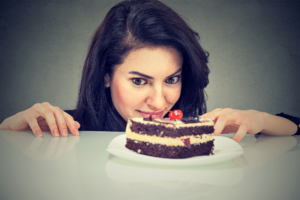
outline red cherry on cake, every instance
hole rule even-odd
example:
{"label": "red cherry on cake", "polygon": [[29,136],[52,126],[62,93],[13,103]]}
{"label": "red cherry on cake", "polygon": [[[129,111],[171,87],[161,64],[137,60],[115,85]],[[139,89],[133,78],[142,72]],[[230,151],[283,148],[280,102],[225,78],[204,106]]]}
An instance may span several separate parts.
{"label": "red cherry on cake", "polygon": [[169,116],[170,120],[177,120],[175,119],[180,120],[181,120],[183,116],[183,114],[181,110],[173,110],[175,111],[170,111]]}

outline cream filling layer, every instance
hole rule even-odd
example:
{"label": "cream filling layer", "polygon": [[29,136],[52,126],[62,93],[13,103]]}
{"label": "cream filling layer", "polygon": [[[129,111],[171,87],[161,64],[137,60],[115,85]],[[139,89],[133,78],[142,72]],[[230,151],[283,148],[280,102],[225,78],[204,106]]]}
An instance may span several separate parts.
{"label": "cream filling layer", "polygon": [[190,138],[190,145],[195,144],[200,145],[198,144],[209,142],[207,141],[212,141],[214,138],[213,134],[204,134],[200,136],[183,136],[179,138],[163,137],[151,136],[147,135],[143,135],[130,131],[127,130],[126,133],[126,137],[130,139],[134,140],[138,142],[140,141],[145,142],[149,142],[149,143],[165,145],[170,146],[185,146],[182,140]]}

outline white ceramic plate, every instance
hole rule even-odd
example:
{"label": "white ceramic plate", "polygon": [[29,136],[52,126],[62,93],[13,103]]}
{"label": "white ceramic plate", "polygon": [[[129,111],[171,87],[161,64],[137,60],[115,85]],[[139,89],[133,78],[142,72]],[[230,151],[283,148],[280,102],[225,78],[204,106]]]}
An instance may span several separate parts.
{"label": "white ceramic plate", "polygon": [[218,163],[230,160],[239,156],[244,153],[243,149],[238,143],[231,139],[226,137],[218,136],[214,137],[215,141],[214,142],[215,147],[214,148],[214,155],[206,156],[198,156],[190,158],[180,159],[174,159],[154,157],[140,154],[128,149],[125,147],[126,141],[126,135],[122,134],[114,138],[110,143],[107,149],[108,152],[116,156],[124,159],[141,163],[160,165],[183,166],[204,165]]}

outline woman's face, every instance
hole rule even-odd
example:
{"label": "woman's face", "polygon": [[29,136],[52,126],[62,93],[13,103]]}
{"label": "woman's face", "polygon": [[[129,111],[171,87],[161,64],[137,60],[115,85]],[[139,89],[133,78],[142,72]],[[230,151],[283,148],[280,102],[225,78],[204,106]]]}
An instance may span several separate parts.
{"label": "woman's face", "polygon": [[113,103],[116,109],[125,121],[133,117],[150,117],[150,115],[154,118],[161,118],[168,112],[164,110],[170,110],[180,97],[181,89],[181,82],[182,58],[179,52],[172,48],[160,47],[155,48],[144,48],[132,51],[131,51],[122,64],[116,66],[114,73],[111,78],[106,77],[106,87],[110,87]]}

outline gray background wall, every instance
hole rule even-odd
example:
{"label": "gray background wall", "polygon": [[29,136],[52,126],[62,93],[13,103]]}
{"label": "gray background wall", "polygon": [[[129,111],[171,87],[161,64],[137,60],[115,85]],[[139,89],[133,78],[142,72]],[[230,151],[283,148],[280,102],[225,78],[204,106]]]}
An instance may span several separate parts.
{"label": "gray background wall", "polygon": [[[161,0],[180,14],[201,37],[200,42],[204,49],[210,52],[210,83],[206,90],[208,95],[208,111],[221,107],[229,107],[239,109],[254,109],[274,114],[282,111],[294,115],[300,116],[300,7],[300,1],[282,0]],[[96,1],[62,0],[53,1],[49,0],[15,1],[0,0],[0,122],[7,117],[30,107],[35,103],[47,101],[63,109],[74,109],[76,102],[82,67],[89,43],[92,35],[110,8],[119,1],[100,0]]]}

